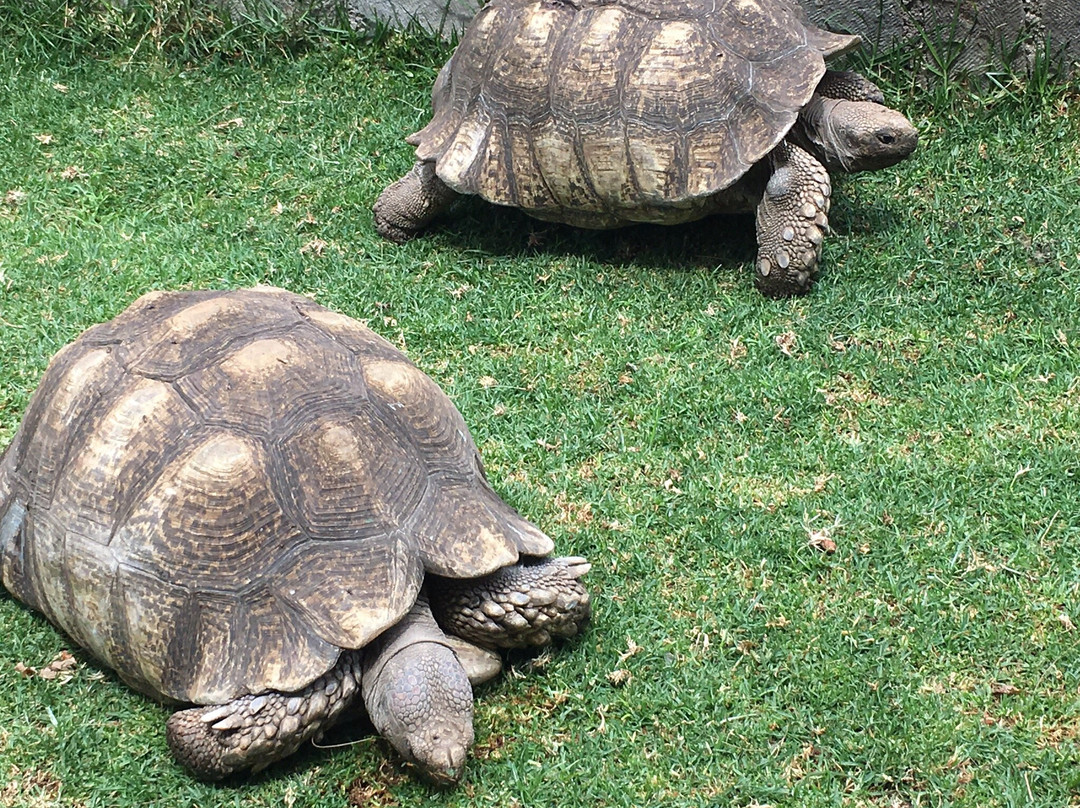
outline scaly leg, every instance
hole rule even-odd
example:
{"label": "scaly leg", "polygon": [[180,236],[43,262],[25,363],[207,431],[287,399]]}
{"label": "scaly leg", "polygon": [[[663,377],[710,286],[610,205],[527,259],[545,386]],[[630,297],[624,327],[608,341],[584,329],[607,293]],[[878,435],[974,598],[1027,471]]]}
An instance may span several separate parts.
{"label": "scaly leg", "polygon": [[404,243],[415,236],[441,213],[448,209],[458,195],[437,177],[434,163],[418,161],[408,173],[383,190],[373,208],[375,228],[380,235],[396,243]]}
{"label": "scaly leg", "polygon": [[879,104],[884,104],[884,96],[881,90],[873,83],[860,74],[850,71],[827,70],[824,76],[816,88],[816,93],[827,98],[854,101],[867,101]]}
{"label": "scaly leg", "polygon": [[167,741],[176,759],[203,780],[218,780],[241,770],[259,771],[271,763],[295,752],[301,744],[328,728],[352,702],[359,689],[361,670],[361,651],[344,651],[334,668],[304,689],[295,693],[270,692],[244,696],[222,705],[192,708],[176,712],[168,720],[166,728]]}
{"label": "scaly leg", "polygon": [[759,249],[757,264],[757,286],[762,293],[772,297],[783,297],[806,293],[820,258],[823,235],[827,232],[831,187],[828,172],[815,158],[799,147],[784,141],[769,156],[772,173],[757,209],[756,225]]}
{"label": "scaly leg", "polygon": [[583,557],[530,559],[477,579],[458,580],[428,576],[433,613],[444,630],[483,647],[520,647],[546,645],[556,637],[573,637],[589,619],[591,609],[589,595],[578,579],[591,568]]}

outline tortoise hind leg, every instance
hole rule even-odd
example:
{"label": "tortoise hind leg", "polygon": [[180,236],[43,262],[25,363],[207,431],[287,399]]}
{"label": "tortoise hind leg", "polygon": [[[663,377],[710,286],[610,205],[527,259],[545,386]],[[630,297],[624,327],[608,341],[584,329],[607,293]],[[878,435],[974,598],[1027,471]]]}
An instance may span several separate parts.
{"label": "tortoise hind leg", "polygon": [[589,619],[591,611],[589,596],[579,579],[591,568],[586,559],[578,557],[529,559],[479,578],[460,580],[428,576],[431,605],[436,618],[445,631],[483,647],[523,647],[549,644],[555,637],[573,637]]}
{"label": "tortoise hind leg", "polygon": [[437,177],[434,162],[417,161],[407,174],[384,189],[373,208],[375,226],[378,233],[389,240],[400,244],[414,237],[442,212],[449,208],[458,195]]}
{"label": "tortoise hind leg", "polygon": [[360,688],[360,652],[349,651],[343,653],[336,666],[306,688],[295,693],[270,692],[240,697],[225,704],[192,708],[176,712],[168,720],[166,727],[167,742],[176,760],[203,780],[219,780],[242,770],[259,771],[271,763],[292,754],[305,742],[327,729],[353,700]]}
{"label": "tortoise hind leg", "polygon": [[785,140],[769,156],[772,173],[757,209],[756,223],[758,247],[757,274],[756,281],[760,292],[771,297],[786,297],[809,292],[812,276],[820,261],[822,240],[827,230],[831,188],[828,172],[823,165],[805,150]]}

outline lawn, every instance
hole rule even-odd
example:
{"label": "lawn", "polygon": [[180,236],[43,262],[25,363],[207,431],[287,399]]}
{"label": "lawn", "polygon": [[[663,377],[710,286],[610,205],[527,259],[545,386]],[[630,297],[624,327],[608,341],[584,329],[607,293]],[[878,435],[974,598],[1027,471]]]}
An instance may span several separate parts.
{"label": "lawn", "polygon": [[[191,780],[169,757],[162,732],[167,710],[128,690],[39,617],[0,593],[0,807],[39,806],[794,806],[1080,806],[1080,94],[1076,85],[1031,86],[1003,77],[1000,85],[919,89],[893,61],[869,65],[890,100],[918,125],[923,140],[914,158],[892,170],[837,180],[823,270],[807,298],[767,301],[754,290],[752,219],[734,217],[684,226],[592,233],[535,222],[517,213],[466,201],[432,234],[400,248],[377,238],[369,210],[379,191],[413,162],[403,137],[426,121],[428,92],[448,48],[418,38],[352,39],[187,60],[138,41],[50,49],[28,34],[0,52],[0,446],[9,440],[51,355],[90,325],[115,315],[146,290],[277,284],[362,320],[400,346],[449,393],[468,421],[499,493],[553,536],[560,552],[589,556],[596,615],[585,636],[538,658],[513,656],[507,675],[477,691],[477,744],[463,785],[442,793],[417,783],[384,743],[348,726],[316,747],[254,778],[214,787]],[[65,650],[75,655],[52,679],[36,675]]]}

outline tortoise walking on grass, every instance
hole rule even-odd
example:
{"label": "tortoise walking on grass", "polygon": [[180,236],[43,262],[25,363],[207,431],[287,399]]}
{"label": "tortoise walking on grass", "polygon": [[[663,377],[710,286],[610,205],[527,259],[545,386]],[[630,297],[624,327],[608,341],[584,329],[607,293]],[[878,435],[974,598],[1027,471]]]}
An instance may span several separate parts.
{"label": "tortoise walking on grass", "polygon": [[758,286],[766,295],[783,296],[807,292],[820,257],[830,200],[830,170],[855,171],[888,167],[913,153],[918,133],[902,114],[884,106],[881,91],[857,73],[826,71],[824,59],[855,49],[860,39],[815,28],[789,0],[491,0],[469,26],[454,54],[440,72],[432,93],[433,117],[426,127],[406,139],[417,148],[414,168],[382,192],[374,207],[376,229],[384,237],[400,243],[415,235],[463,194],[518,208],[535,217],[590,228],[612,228],[636,222],[671,224],[695,220],[713,213],[756,210],[759,253],[756,264]]}
{"label": "tortoise walking on grass", "polygon": [[53,358],[12,442],[0,459],[0,548],[3,585],[19,600],[40,611],[134,687],[161,700],[198,705],[172,714],[166,736],[177,759],[207,780],[268,765],[334,723],[359,694],[377,730],[425,775],[436,782],[456,782],[473,739],[471,686],[497,674],[501,663],[492,648],[543,644],[575,634],[590,616],[589,596],[578,580],[590,567],[583,558],[551,558],[552,541],[494,494],[461,414],[437,386],[390,344],[357,322],[287,292],[266,288],[232,292],[150,293],[113,320],[90,329]]}

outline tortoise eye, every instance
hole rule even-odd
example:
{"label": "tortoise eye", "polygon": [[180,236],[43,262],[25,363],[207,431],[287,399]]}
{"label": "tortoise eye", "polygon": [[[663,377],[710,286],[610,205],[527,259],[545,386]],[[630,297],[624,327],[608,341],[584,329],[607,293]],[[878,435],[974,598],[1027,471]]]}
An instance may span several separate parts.
{"label": "tortoise eye", "polygon": [[894,144],[896,139],[894,135],[886,133],[881,133],[877,136],[880,142],[885,145],[890,145]]}

